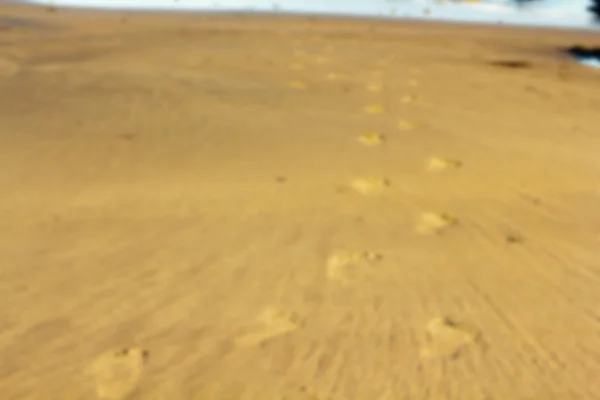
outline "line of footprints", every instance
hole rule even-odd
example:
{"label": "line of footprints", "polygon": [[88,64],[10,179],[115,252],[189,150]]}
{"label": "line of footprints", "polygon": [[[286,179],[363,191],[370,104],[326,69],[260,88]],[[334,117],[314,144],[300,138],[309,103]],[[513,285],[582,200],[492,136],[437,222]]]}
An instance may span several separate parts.
{"label": "line of footprints", "polygon": [[[96,393],[100,400],[125,400],[131,398],[138,386],[149,355],[147,351],[139,347],[133,347],[105,353],[95,360],[89,371],[96,384]],[[424,328],[423,345],[419,355],[424,359],[454,359],[473,345],[482,345],[479,331],[476,327],[444,317],[432,319]],[[256,347],[268,341],[296,331],[304,325],[302,318],[295,314],[279,309],[266,309],[247,328],[233,339],[233,345],[238,348]],[[333,253],[326,261],[326,274],[330,280],[341,285],[349,285],[365,276],[382,259],[382,255],[369,251],[352,251],[342,250]],[[415,226],[416,233],[424,235],[433,235],[438,234],[458,224],[458,218],[444,213],[429,212],[421,215]],[[380,177],[363,177],[350,182],[350,188],[361,195],[372,196],[383,194],[391,185],[388,179]],[[432,157],[426,162],[426,169],[431,172],[437,172],[462,166],[460,161],[448,158]],[[386,136],[378,132],[367,132],[357,137],[358,144],[371,148],[376,148],[385,144]],[[374,71],[373,76],[378,77],[377,81],[368,83],[365,88],[368,92],[375,93],[383,91],[384,86],[381,81],[382,71]],[[305,64],[298,59],[309,57],[305,51],[295,51],[295,59],[289,66],[292,71],[305,70]],[[378,115],[386,112],[385,108],[378,104],[371,104],[364,107],[365,114]],[[296,393],[303,399],[323,400],[327,398],[303,389],[302,393]],[[418,128],[418,124],[405,120],[399,120],[398,129],[406,131]],[[306,83],[301,80],[294,80],[287,83],[290,88],[300,90],[308,89]],[[409,104],[418,101],[418,96],[409,93],[400,99],[403,104]],[[330,57],[318,56],[314,59],[317,65],[326,65],[332,62]],[[344,77],[342,73],[330,72],[325,75],[326,80],[338,80]],[[420,83],[414,78],[408,81],[408,86],[415,87]],[[380,65],[385,65],[388,60],[380,60]],[[332,48],[329,44],[325,50],[331,52]],[[413,74],[417,75],[420,71],[413,69]]]}

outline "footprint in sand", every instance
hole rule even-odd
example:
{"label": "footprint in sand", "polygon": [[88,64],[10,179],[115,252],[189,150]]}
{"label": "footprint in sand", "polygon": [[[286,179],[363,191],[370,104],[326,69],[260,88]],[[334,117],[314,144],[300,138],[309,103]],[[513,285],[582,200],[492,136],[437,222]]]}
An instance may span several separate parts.
{"label": "footprint in sand", "polygon": [[20,65],[16,62],[8,58],[0,57],[0,78],[7,78],[12,76],[19,72],[20,68]]}
{"label": "footprint in sand", "polygon": [[337,73],[331,72],[326,75],[326,79],[329,80],[337,80],[345,78],[345,75]]}
{"label": "footprint in sand", "polygon": [[129,398],[136,390],[140,382],[149,353],[145,350],[138,347],[131,347],[105,353],[98,357],[92,364],[88,372],[95,382],[97,395],[100,400],[124,400]]}
{"label": "footprint in sand", "polygon": [[365,196],[372,196],[381,194],[391,186],[391,182],[385,178],[371,177],[365,178],[358,178],[351,182],[351,187],[357,192]]}
{"label": "footprint in sand", "polygon": [[379,83],[371,83],[366,86],[366,87],[368,91],[373,92],[378,92],[382,91],[383,87],[383,85]]}
{"label": "footprint in sand", "polygon": [[327,260],[327,276],[329,279],[344,283],[349,283],[357,280],[362,277],[366,277],[371,271],[374,265],[379,262],[382,258],[380,254],[369,251],[352,251],[343,250],[333,253]]}
{"label": "footprint in sand", "polygon": [[402,119],[398,123],[398,129],[403,131],[407,131],[412,130],[418,127],[418,124],[414,122]]}
{"label": "footprint in sand", "polygon": [[380,145],[383,143],[384,139],[383,135],[379,133],[374,132],[370,132],[359,136],[357,140],[361,144],[368,147],[375,147]]}
{"label": "footprint in sand", "polygon": [[384,67],[388,66],[389,64],[389,60],[387,58],[384,58],[377,60],[377,65]]}
{"label": "footprint in sand", "polygon": [[294,57],[298,57],[300,58],[308,56],[306,55],[308,54],[304,51],[299,49],[295,49],[297,50],[294,50],[293,55]]}
{"label": "footprint in sand", "polygon": [[437,172],[445,170],[451,168],[459,168],[462,166],[462,162],[456,159],[436,157],[430,157],[427,162],[427,170],[433,172]]}
{"label": "footprint in sand", "polygon": [[383,106],[379,105],[368,105],[370,106],[366,106],[365,109],[366,113],[371,114],[381,114],[385,112],[385,110]]}
{"label": "footprint in sand", "polygon": [[428,235],[437,234],[449,228],[458,224],[458,219],[455,217],[448,214],[442,213],[441,214],[435,213],[425,213],[421,215],[421,216],[416,226],[416,230],[418,234]]}
{"label": "footprint in sand", "polygon": [[436,318],[430,321],[426,328],[425,344],[421,349],[420,354],[422,358],[430,359],[437,358],[455,358],[459,356],[461,352],[469,346],[474,344],[478,344],[480,340],[480,332],[474,327],[468,324],[457,322],[447,317],[445,318]]}
{"label": "footprint in sand", "polygon": [[304,82],[300,81],[291,81],[293,82],[289,82],[288,86],[294,89],[297,89],[302,90],[307,88],[307,86]]}
{"label": "footprint in sand", "polygon": [[246,347],[257,346],[276,337],[290,333],[300,328],[302,324],[299,317],[293,313],[289,313],[281,310],[273,309],[267,309],[258,316],[254,325],[248,329],[248,331],[234,339],[234,344],[238,347]]}
{"label": "footprint in sand", "polygon": [[329,57],[319,56],[318,56],[315,60],[318,65],[323,65],[331,63],[331,59]]}
{"label": "footprint in sand", "polygon": [[419,99],[417,95],[413,94],[406,94],[408,95],[404,95],[401,99],[401,103],[404,104],[409,104],[417,102]]}

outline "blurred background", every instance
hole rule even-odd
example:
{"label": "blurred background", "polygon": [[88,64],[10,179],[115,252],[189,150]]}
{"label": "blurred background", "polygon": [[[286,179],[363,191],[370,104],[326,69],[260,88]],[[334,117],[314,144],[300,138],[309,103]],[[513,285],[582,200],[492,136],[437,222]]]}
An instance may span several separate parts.
{"label": "blurred background", "polygon": [[591,29],[600,27],[600,0],[27,0],[31,2],[51,6],[87,7],[100,8],[187,11],[213,11],[218,12],[227,11],[289,13],[307,13],[314,14],[375,16],[389,18],[402,18],[444,20],[483,23],[498,23],[514,25],[531,25]]}

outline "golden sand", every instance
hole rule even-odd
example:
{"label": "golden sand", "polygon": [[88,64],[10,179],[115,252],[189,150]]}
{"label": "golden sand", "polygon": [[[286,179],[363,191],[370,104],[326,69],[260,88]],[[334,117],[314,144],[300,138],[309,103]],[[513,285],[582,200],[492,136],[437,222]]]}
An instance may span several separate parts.
{"label": "golden sand", "polygon": [[409,22],[291,17],[114,13],[3,5],[2,15],[29,23],[10,26],[0,18],[0,379],[2,400],[216,400],[575,399],[600,399],[600,192],[599,73],[570,63],[555,52],[559,46],[593,43],[591,33]]}

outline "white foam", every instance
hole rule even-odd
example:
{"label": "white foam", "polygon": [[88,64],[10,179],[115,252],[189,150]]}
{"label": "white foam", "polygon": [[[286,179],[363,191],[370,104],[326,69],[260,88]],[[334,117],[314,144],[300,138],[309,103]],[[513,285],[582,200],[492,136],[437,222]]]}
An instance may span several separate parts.
{"label": "white foam", "polygon": [[595,68],[600,68],[600,58],[590,57],[581,57],[577,58],[578,62],[584,65]]}

